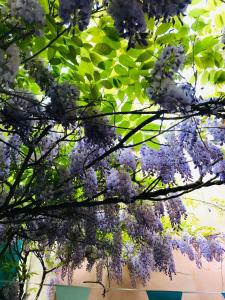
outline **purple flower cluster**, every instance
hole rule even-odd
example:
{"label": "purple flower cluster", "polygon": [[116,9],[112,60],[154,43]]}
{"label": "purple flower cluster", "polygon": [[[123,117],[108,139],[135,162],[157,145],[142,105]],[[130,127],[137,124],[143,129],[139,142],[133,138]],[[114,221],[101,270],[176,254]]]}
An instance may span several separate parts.
{"label": "purple flower cluster", "polygon": [[67,126],[71,123],[75,122],[75,120],[77,112],[75,100],[79,97],[79,92],[77,88],[76,87],[65,82],[66,83],[59,84],[55,83],[51,86],[50,87],[46,95],[50,98],[50,102],[47,106],[46,108],[47,112],[53,119],[54,120],[60,123],[65,126]]}
{"label": "purple flower cluster", "polygon": [[210,236],[206,237],[200,236],[194,237],[196,236],[191,236],[187,234],[186,234],[181,238],[175,238],[173,241],[173,248],[176,250],[182,251],[180,252],[185,255],[185,254],[188,255],[189,259],[195,261],[199,269],[202,265],[202,258],[206,259],[209,263],[210,262],[214,260],[219,261],[217,262],[221,261],[225,252],[225,249],[223,245],[220,241],[216,236]]}
{"label": "purple flower cluster", "polygon": [[172,240],[170,236],[157,236],[155,239],[153,248],[153,252],[155,263],[155,269],[159,271],[159,272],[163,272],[168,275],[171,279],[172,278],[172,274],[175,274],[175,264],[172,251]]}
{"label": "purple flower cluster", "polygon": [[155,81],[160,81],[163,79],[169,78],[172,79],[174,75],[174,73],[178,72],[178,71],[182,65],[185,59],[184,50],[182,46],[177,47],[171,46],[169,46],[164,48],[160,56],[156,62],[151,74]]}
{"label": "purple flower cluster", "polygon": [[64,24],[67,24],[78,25],[78,26],[80,30],[84,30],[88,25],[90,20],[92,8],[93,6],[93,0],[59,0],[59,15],[63,21]]}
{"label": "purple flower cluster", "polygon": [[141,163],[142,171],[149,174],[153,176],[160,177],[163,183],[168,183],[175,182],[175,173],[180,174],[185,181],[191,178],[191,174],[190,169],[183,152],[181,146],[180,148],[178,144],[176,147],[162,145],[159,151],[150,149],[146,146],[142,146],[140,154],[141,154]]}
{"label": "purple flower cluster", "polygon": [[215,143],[218,143],[222,146],[225,142],[225,127],[223,121],[220,119],[216,119],[212,121],[209,120],[207,124],[207,128],[208,132],[212,135],[213,138]]}
{"label": "purple flower cluster", "polygon": [[[223,154],[220,148],[211,143],[206,140],[205,141],[199,136],[198,129],[199,121],[198,119],[194,121],[193,120],[183,123],[180,128],[179,141],[183,146],[183,148],[187,151],[191,158],[196,168],[198,168],[200,175],[204,175],[207,173],[213,173],[213,166],[218,162],[222,161],[223,157]],[[219,167],[219,165],[216,166]]]}
{"label": "purple flower cluster", "polygon": [[179,47],[167,46],[163,51],[160,57],[156,62],[154,67],[151,73],[152,78],[150,87],[147,88],[146,92],[149,97],[154,101],[170,112],[183,111],[185,112],[191,108],[191,105],[198,103],[198,99],[195,95],[195,89],[188,83],[181,84],[177,84],[174,80],[174,74],[178,72],[185,59],[183,47]]}
{"label": "purple flower cluster", "polygon": [[96,172],[93,168],[90,168],[84,173],[83,177],[84,189],[84,193],[86,197],[90,198],[97,194],[98,188],[98,181],[97,177]]}
{"label": "purple flower cluster", "polygon": [[53,132],[51,133],[50,133],[45,137],[41,140],[40,145],[41,155],[47,159],[49,161],[53,161],[57,156],[59,152],[60,144],[59,142],[62,137],[61,133]]}
{"label": "purple flower cluster", "polygon": [[98,117],[99,112],[95,110],[92,110],[87,118],[86,119],[84,115],[84,122],[83,120],[84,126],[84,130],[87,140],[94,144],[99,144],[103,146],[111,145],[115,142],[116,136],[115,127],[111,125],[110,124],[107,118],[103,116],[102,117],[100,116]]}
{"label": "purple flower cluster", "polygon": [[7,3],[10,9],[10,12],[13,17],[21,19],[26,23],[28,24],[32,24],[34,23],[40,25],[44,25],[45,21],[45,14],[43,9],[38,0],[22,0],[24,1],[18,0],[8,0]]}
{"label": "purple flower cluster", "polygon": [[137,223],[147,229],[153,233],[156,232],[161,232],[163,228],[162,225],[160,218],[155,214],[154,210],[150,205],[146,204],[144,204],[140,205],[132,206],[133,212],[134,210],[133,214],[135,217]]}
{"label": "purple flower cluster", "polygon": [[191,2],[191,0],[163,0],[159,1],[155,0],[143,0],[143,8],[145,12],[147,12],[149,18],[154,18],[159,19],[164,18],[162,19],[167,20],[178,15],[183,14],[187,7]]}
{"label": "purple flower cluster", "polygon": [[6,85],[11,84],[13,83],[15,79],[21,62],[19,49],[18,48],[15,44],[11,44],[6,50],[0,49],[0,82]]}
{"label": "purple flower cluster", "polygon": [[121,36],[125,38],[129,39],[128,48],[136,46],[135,45],[137,41],[140,44],[147,45],[146,39],[147,35],[145,34],[146,28],[146,23],[144,17],[144,13],[141,5],[138,1],[134,0],[109,0],[108,12],[110,16],[111,15],[114,21],[115,26]]}
{"label": "purple flower cluster", "polygon": [[54,77],[53,76],[50,72],[47,67],[44,66],[44,62],[43,62],[40,60],[31,60],[33,61],[29,61],[26,65],[26,69],[27,68],[30,75],[40,87],[41,89],[42,90],[48,92],[49,87],[53,85],[54,81]]}
{"label": "purple flower cluster", "polygon": [[178,227],[180,226],[182,217],[187,218],[187,214],[186,209],[183,203],[181,198],[176,198],[168,200],[165,203],[166,209],[169,216],[172,227]]}
{"label": "purple flower cluster", "polygon": [[35,117],[40,117],[41,113],[41,108],[38,101],[34,98],[33,94],[24,92],[18,91],[18,97],[17,95],[13,97],[4,103],[3,109],[1,111],[1,117],[2,121],[6,128],[10,128],[12,126],[13,128],[23,141],[26,141],[28,137],[34,123]]}
{"label": "purple flower cluster", "polygon": [[107,195],[110,197],[114,196],[118,196],[122,199],[127,201],[125,202],[131,202],[134,197],[135,197],[137,193],[136,188],[130,177],[129,173],[127,171],[119,170],[119,171],[113,167],[107,175],[106,173],[106,183]]}
{"label": "purple flower cluster", "polygon": [[117,155],[118,155],[118,160],[120,165],[122,165],[129,170],[131,170],[135,171],[137,163],[137,159],[133,151],[134,150],[128,149],[130,148],[127,148],[120,150]]}

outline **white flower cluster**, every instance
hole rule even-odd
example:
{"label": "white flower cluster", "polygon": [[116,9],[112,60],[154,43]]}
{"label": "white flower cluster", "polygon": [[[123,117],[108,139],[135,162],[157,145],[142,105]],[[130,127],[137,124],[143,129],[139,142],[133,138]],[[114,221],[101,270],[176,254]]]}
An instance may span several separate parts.
{"label": "white flower cluster", "polygon": [[16,44],[11,44],[5,51],[2,49],[0,49],[0,81],[7,84],[8,83],[13,83],[17,74],[21,62],[19,50]]}
{"label": "white flower cluster", "polygon": [[36,23],[40,25],[43,25],[45,21],[45,17],[44,19],[45,14],[43,9],[38,0],[8,0],[8,5],[10,9],[11,13],[11,15],[17,18],[21,18],[25,23],[31,24]]}
{"label": "white flower cluster", "polygon": [[177,16],[184,13],[184,12],[187,8],[187,7],[191,2],[191,0],[144,0],[143,3],[143,8],[146,13],[147,11],[148,16],[150,17],[154,17],[157,19],[163,18],[164,19],[169,19],[172,17]]}

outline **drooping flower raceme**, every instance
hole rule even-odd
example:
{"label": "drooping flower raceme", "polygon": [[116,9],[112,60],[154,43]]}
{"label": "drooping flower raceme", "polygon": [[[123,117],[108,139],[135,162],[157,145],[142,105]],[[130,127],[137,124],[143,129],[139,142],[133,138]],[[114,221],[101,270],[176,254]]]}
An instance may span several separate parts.
{"label": "drooping flower raceme", "polygon": [[129,169],[134,171],[136,168],[137,162],[137,158],[136,158],[134,153],[131,149],[127,148],[128,149],[123,149],[119,151],[118,152],[118,160],[120,164]]}
{"label": "drooping flower raceme", "polygon": [[106,182],[107,194],[110,196],[114,196],[116,195],[120,197],[128,202],[132,201],[132,200],[135,196],[137,192],[135,187],[128,172],[127,171],[119,170],[118,172],[118,170],[114,168],[110,170],[109,174],[106,175]]}
{"label": "drooping flower raceme", "polygon": [[104,146],[111,145],[115,142],[116,136],[115,127],[110,124],[108,120],[105,116],[97,116],[101,113],[100,112],[96,110],[90,110],[90,111],[84,114],[84,119],[83,124],[84,122],[84,127],[85,135],[88,140],[89,141],[94,144],[98,144]]}
{"label": "drooping flower raceme", "polygon": [[162,145],[159,151],[151,149],[144,145],[141,149],[141,163],[142,171],[155,176],[160,177],[163,183],[171,183],[175,181],[175,173],[180,174],[185,181],[191,178],[191,173],[190,168],[184,155],[182,148],[181,148],[178,143],[176,147]]}
{"label": "drooping flower raceme", "polygon": [[195,91],[193,87],[188,83],[182,84],[177,84],[174,80],[174,76],[178,71],[185,59],[184,51],[182,47],[167,46],[163,51],[159,58],[156,62],[154,67],[151,73],[151,77],[150,86],[145,90],[150,99],[161,105],[162,107],[170,112],[181,111],[186,111],[191,109],[191,105],[198,103],[198,99],[195,95]]}
{"label": "drooping flower raceme", "polygon": [[6,50],[0,49],[0,82],[6,84],[15,82],[14,81],[16,76],[21,62],[19,48],[15,45],[17,44],[11,44]]}
{"label": "drooping flower raceme", "polygon": [[14,96],[6,102],[4,104],[3,108],[0,112],[1,112],[1,119],[4,124],[7,128],[13,127],[16,132],[21,138],[24,142],[28,138],[29,134],[34,123],[34,118],[39,118],[42,114],[41,107],[39,104],[38,100],[34,98],[33,94],[29,93],[25,93],[24,91],[17,91],[17,95]]}
{"label": "drooping flower raceme", "polygon": [[92,8],[93,6],[93,0],[59,0],[59,15],[62,19],[64,24],[70,24],[70,22],[73,26],[77,24],[80,30],[84,30],[88,25],[90,20]]}
{"label": "drooping flower raceme", "polygon": [[65,126],[69,126],[70,124],[75,122],[76,112],[77,114],[75,100],[79,97],[79,93],[78,89],[74,86],[69,84],[70,83],[65,83],[61,84],[53,83],[53,84],[49,89],[47,93],[47,95],[50,99],[50,103],[48,104],[46,109],[52,119],[60,123]]}
{"label": "drooping flower raceme", "polygon": [[129,39],[129,43],[128,47],[134,47],[137,42],[141,44],[146,44],[145,37],[146,25],[143,11],[141,5],[138,1],[134,0],[109,0],[108,12],[110,16],[111,15],[114,21],[116,28],[121,36],[125,38]]}
{"label": "drooping flower raceme", "polygon": [[174,75],[179,69],[183,63],[185,59],[184,50],[182,46],[177,47],[173,46],[169,46],[164,48],[160,56],[156,62],[151,74],[155,82],[156,80],[160,81],[165,78],[170,78],[172,79]]}
{"label": "drooping flower raceme", "polygon": [[208,132],[212,135],[213,139],[214,139],[213,142],[218,143],[222,146],[225,142],[225,127],[223,121],[220,119],[216,119],[212,121],[210,119],[207,124],[207,128]]}
{"label": "drooping flower raceme", "polygon": [[8,0],[8,5],[10,9],[10,12],[14,17],[22,19],[25,23],[29,24],[33,24],[44,25],[45,21],[45,17],[44,19],[45,14],[43,9],[38,0]]}
{"label": "drooping flower raceme", "polygon": [[147,12],[149,18],[154,18],[158,19],[162,18],[165,20],[169,19],[172,17],[179,16],[177,15],[183,14],[187,7],[191,2],[191,0],[163,0],[159,1],[155,0],[143,0],[143,8],[145,12]]}

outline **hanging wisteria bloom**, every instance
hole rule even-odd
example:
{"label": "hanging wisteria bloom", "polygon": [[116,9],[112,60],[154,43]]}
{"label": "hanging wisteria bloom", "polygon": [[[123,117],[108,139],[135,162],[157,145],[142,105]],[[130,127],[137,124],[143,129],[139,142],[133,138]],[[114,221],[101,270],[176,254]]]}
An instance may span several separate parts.
{"label": "hanging wisteria bloom", "polygon": [[125,167],[134,171],[136,168],[137,162],[137,158],[136,158],[134,153],[131,149],[127,148],[128,149],[123,149],[119,151],[118,152],[118,159],[119,163]]}
{"label": "hanging wisteria bloom", "polygon": [[191,105],[199,103],[199,101],[195,94],[195,89],[188,83],[179,83],[179,84],[174,81],[174,76],[178,71],[182,65],[185,59],[184,51],[182,46],[179,47],[169,46],[164,49],[162,53],[156,62],[151,74],[150,86],[146,90],[148,97],[170,112],[174,112],[179,111],[186,112],[191,109]]}
{"label": "hanging wisteria bloom", "polygon": [[178,227],[180,226],[182,217],[184,218],[188,218],[187,217],[186,209],[181,199],[182,198],[175,198],[173,199],[172,199],[165,201],[165,205],[169,216],[172,227]]}
{"label": "hanging wisteria bloom", "polygon": [[208,132],[212,135],[213,139],[213,142],[218,143],[222,146],[225,142],[225,125],[221,119],[216,119],[212,121],[210,119],[207,123],[207,128]]}
{"label": "hanging wisteria bloom", "polygon": [[93,168],[89,168],[84,174],[82,177],[82,181],[84,182],[84,193],[86,197],[90,198],[97,194],[98,188],[98,181],[96,173]]}
{"label": "hanging wisteria bloom", "polygon": [[118,196],[127,201],[128,202],[132,201],[136,194],[137,193],[136,188],[130,177],[129,173],[125,171],[118,171],[118,170],[114,168],[110,170],[109,174],[106,175],[106,182],[107,194],[110,196]]}
{"label": "hanging wisteria bloom", "polygon": [[187,8],[187,6],[193,1],[189,0],[163,0],[159,1],[155,0],[143,0],[143,8],[145,12],[147,12],[149,19],[150,17],[158,19],[162,18],[165,20],[169,19],[172,17],[179,16],[181,13],[182,15]]}
{"label": "hanging wisteria bloom", "polygon": [[79,90],[73,85],[68,84],[70,83],[66,83],[60,84],[54,83],[51,87],[50,85],[47,95],[50,99],[50,103],[48,104],[46,109],[51,118],[56,121],[61,123],[62,125],[67,126],[74,123],[75,121],[76,115],[77,113],[75,100],[79,97]]}
{"label": "hanging wisteria bloom", "polygon": [[10,83],[10,84],[14,82],[15,79],[21,62],[19,49],[18,48],[15,43],[11,45],[5,50],[1,49],[0,50],[0,82],[6,84]]}
{"label": "hanging wisteria bloom", "polygon": [[116,136],[115,127],[110,124],[108,119],[104,116],[97,116],[101,113],[100,112],[96,110],[89,110],[91,111],[85,113],[84,116],[84,128],[85,136],[87,140],[94,144],[98,144],[103,146],[104,148],[108,145],[112,145],[115,141],[116,140]]}
{"label": "hanging wisteria bloom", "polygon": [[93,0],[59,0],[59,15],[62,19],[64,24],[78,25],[78,26],[80,30],[84,30],[88,25],[90,20],[92,8],[93,6]]}
{"label": "hanging wisteria bloom", "polygon": [[44,25],[45,21],[45,14],[43,9],[38,0],[8,0],[8,5],[9,5],[12,16],[22,19],[25,23],[30,24],[36,23],[36,24],[40,25]]}
{"label": "hanging wisteria bloom", "polygon": [[146,38],[147,37],[146,30],[146,24],[143,11],[141,5],[138,1],[134,0],[109,0],[108,12],[112,17],[114,21],[116,28],[121,36],[129,40],[128,48],[135,46],[136,42],[143,45],[147,45]]}
{"label": "hanging wisteria bloom", "polygon": [[26,93],[23,91],[17,91],[17,95],[14,96],[6,102],[5,102],[2,110],[0,110],[1,114],[1,119],[7,128],[13,127],[16,132],[21,138],[24,141],[28,139],[30,131],[31,131],[32,127],[35,123],[35,119],[40,117],[42,114],[41,108],[39,104],[38,100],[35,99],[34,95],[30,93]]}
{"label": "hanging wisteria bloom", "polygon": [[141,156],[141,165],[143,173],[147,173],[154,176],[159,177],[163,183],[171,183],[175,182],[175,173],[180,174],[183,179],[187,180],[191,178],[191,171],[181,147],[176,147],[166,146],[162,145],[159,151],[151,149],[144,145],[142,147],[140,152]]}

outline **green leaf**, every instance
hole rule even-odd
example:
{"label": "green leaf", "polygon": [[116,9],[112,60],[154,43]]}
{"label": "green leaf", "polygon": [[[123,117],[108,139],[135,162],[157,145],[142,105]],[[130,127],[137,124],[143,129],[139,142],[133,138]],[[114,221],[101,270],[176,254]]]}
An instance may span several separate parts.
{"label": "green leaf", "polygon": [[120,88],[122,85],[121,81],[117,78],[113,78],[113,84],[116,88]]}
{"label": "green leaf", "polygon": [[90,55],[90,58],[93,63],[93,64],[98,65],[101,61],[102,63],[102,57],[99,55],[95,53],[92,52],[88,55]]}
{"label": "green leaf", "polygon": [[143,65],[142,64],[141,70],[147,70],[152,69],[154,65],[154,61],[150,61],[148,62]]}
{"label": "green leaf", "polygon": [[119,41],[119,35],[117,30],[113,27],[106,26],[105,28],[104,26],[104,31],[109,38],[115,41]]}
{"label": "green leaf", "polygon": [[154,53],[154,52],[150,50],[146,50],[146,51],[139,55],[136,61],[139,62],[143,62],[150,59]]}
{"label": "green leaf", "polygon": [[56,51],[54,48],[50,47],[48,49],[48,59],[50,62],[52,58],[53,59],[55,55]]}
{"label": "green leaf", "polygon": [[220,70],[216,72],[214,76],[214,84],[220,84],[225,82],[225,71]]}
{"label": "green leaf", "polygon": [[161,35],[167,32],[170,27],[171,27],[171,23],[162,23],[156,30],[155,34],[156,36]]}
{"label": "green leaf", "polygon": [[115,72],[120,75],[128,75],[128,72],[126,68],[118,64],[114,67]]}
{"label": "green leaf", "polygon": [[100,73],[99,72],[95,70],[94,73],[94,77],[95,81],[99,81],[101,77]]}
{"label": "green leaf", "polygon": [[91,80],[92,82],[93,78],[89,73],[85,73],[85,75],[90,82]]}
{"label": "green leaf", "polygon": [[100,54],[106,56],[112,52],[110,51],[114,50],[108,45],[104,43],[100,43],[98,44],[94,47],[93,51],[95,51],[95,52]]}
{"label": "green leaf", "polygon": [[83,45],[83,43],[81,39],[77,36],[73,36],[71,40],[72,40],[73,43],[79,47],[82,47]]}
{"label": "green leaf", "polygon": [[132,58],[127,55],[122,55],[119,57],[119,61],[123,66],[130,67],[136,67],[136,66]]}
{"label": "green leaf", "polygon": [[101,81],[101,84],[107,89],[112,89],[113,87],[112,83],[108,80],[105,80]]}
{"label": "green leaf", "polygon": [[198,9],[195,9],[189,12],[189,16],[190,16],[194,18],[196,18],[200,17],[205,14],[209,12],[205,9],[201,8]]}
{"label": "green leaf", "polygon": [[61,59],[59,58],[53,58],[50,60],[50,64],[55,65],[59,65],[61,63]]}
{"label": "green leaf", "polygon": [[191,25],[192,30],[197,31],[197,32],[202,30],[207,24],[203,22],[205,21],[203,21],[198,19],[198,20],[195,21],[192,25],[192,27]]}
{"label": "green leaf", "polygon": [[41,5],[44,9],[47,14],[49,11],[49,9],[48,0],[39,0],[39,1]]}

